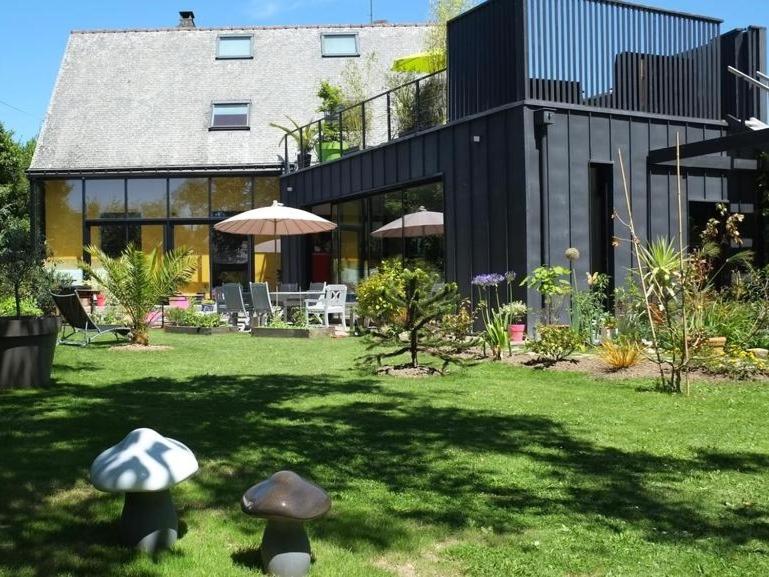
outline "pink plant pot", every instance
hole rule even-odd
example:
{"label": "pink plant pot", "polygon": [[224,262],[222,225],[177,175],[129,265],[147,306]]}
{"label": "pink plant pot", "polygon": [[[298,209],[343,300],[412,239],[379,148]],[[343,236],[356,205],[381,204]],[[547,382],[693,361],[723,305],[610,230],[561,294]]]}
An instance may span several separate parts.
{"label": "pink plant pot", "polygon": [[169,297],[169,307],[174,308],[185,309],[189,309],[189,302],[187,297],[181,296],[176,297]]}
{"label": "pink plant pot", "polygon": [[508,332],[511,342],[521,342],[524,340],[524,336],[526,325],[524,324],[511,324],[508,328]]}
{"label": "pink plant pot", "polygon": [[96,296],[96,303],[98,307],[104,307],[106,302],[106,297],[107,296],[102,293],[98,293]]}

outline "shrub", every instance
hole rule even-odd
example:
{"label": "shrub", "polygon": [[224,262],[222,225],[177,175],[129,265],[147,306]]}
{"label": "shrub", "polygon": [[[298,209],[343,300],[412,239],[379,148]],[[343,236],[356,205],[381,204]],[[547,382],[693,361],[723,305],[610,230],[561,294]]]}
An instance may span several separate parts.
{"label": "shrub", "polygon": [[[20,302],[21,316],[41,316],[43,313],[34,300],[30,298],[22,298]],[[14,297],[11,296],[0,299],[0,317],[8,317],[17,315],[16,304]]]}
{"label": "shrub", "polygon": [[581,340],[580,335],[572,330],[569,326],[551,325],[543,325],[538,328],[538,339],[527,342],[526,350],[533,352],[538,355],[538,360],[550,363],[555,363],[565,360],[579,348],[581,344]]}
{"label": "shrub", "polygon": [[204,328],[209,328],[221,326],[222,322],[219,316],[214,314],[205,314],[189,309],[171,308],[166,310],[166,318],[170,324],[178,326]]}
{"label": "shrub", "polygon": [[572,288],[570,281],[568,279],[571,273],[570,270],[560,266],[546,266],[544,265],[537,268],[529,275],[522,280],[521,285],[535,290],[542,295],[544,302],[544,320],[547,325],[552,324],[554,318],[558,313],[565,297],[571,292]]}
{"label": "shrub", "polygon": [[637,364],[640,356],[641,350],[640,346],[636,342],[626,339],[620,339],[615,342],[611,341],[604,342],[599,350],[599,356],[608,366],[612,370],[620,370],[629,368]]}
{"label": "shrub", "polygon": [[472,334],[474,321],[475,320],[471,312],[470,302],[465,300],[460,304],[457,312],[444,315],[440,322],[442,330],[448,338],[458,341],[463,341]]}
{"label": "shrub", "polygon": [[736,351],[731,351],[725,355],[714,355],[705,359],[702,367],[705,372],[729,377],[738,380],[748,380],[769,373],[769,364],[766,360],[758,358],[754,354],[741,350]]}
{"label": "shrub", "polygon": [[371,319],[376,325],[380,326],[392,323],[400,313],[398,306],[386,296],[386,291],[391,288],[402,289],[403,285],[403,265],[399,259],[384,260],[380,266],[378,272],[368,277],[359,283],[356,290],[357,306],[357,312],[360,317]]}

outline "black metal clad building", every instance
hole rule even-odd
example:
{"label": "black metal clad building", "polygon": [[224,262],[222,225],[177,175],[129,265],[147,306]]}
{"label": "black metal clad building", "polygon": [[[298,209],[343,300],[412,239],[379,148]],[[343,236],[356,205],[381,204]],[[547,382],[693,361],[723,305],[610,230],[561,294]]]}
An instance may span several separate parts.
{"label": "black metal clad building", "polygon": [[[522,275],[544,263],[565,264],[564,249],[577,246],[582,256],[575,266],[579,277],[590,271],[608,272],[621,284],[632,263],[628,243],[613,243],[615,237],[627,236],[611,213],[628,220],[617,150],[622,150],[637,229],[650,238],[674,234],[677,206],[675,170],[670,162],[652,164],[648,152],[674,146],[678,136],[682,144],[717,139],[728,133],[727,117],[766,119],[766,100],[755,90],[725,72],[728,63],[751,75],[766,68],[765,28],[750,28],[721,35],[719,20],[646,8],[613,0],[490,0],[452,21],[448,27],[449,124],[282,177],[282,197],[287,204],[304,207],[345,198],[355,198],[432,179],[442,179],[445,205],[446,276],[470,296],[470,280],[475,274],[513,270]],[[751,183],[756,163],[751,149],[738,158],[723,152],[684,160],[684,215],[707,215],[714,202],[726,201],[755,221],[758,203]],[[284,243],[283,276],[301,282],[307,280],[301,239]],[[759,249],[759,223],[753,222],[747,238]]]}

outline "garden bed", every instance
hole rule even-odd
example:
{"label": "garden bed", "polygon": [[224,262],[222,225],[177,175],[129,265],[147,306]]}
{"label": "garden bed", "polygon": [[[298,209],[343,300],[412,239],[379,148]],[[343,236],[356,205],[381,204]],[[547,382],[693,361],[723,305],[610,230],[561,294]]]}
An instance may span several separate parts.
{"label": "garden bed", "polygon": [[162,329],[168,333],[181,334],[207,335],[228,333],[237,331],[237,328],[229,326],[205,327],[179,326],[167,325]]}
{"label": "garden bed", "polygon": [[304,339],[308,338],[331,337],[335,336],[335,327],[316,327],[294,328],[262,327],[251,327],[251,335],[255,337],[278,338],[295,338]]}

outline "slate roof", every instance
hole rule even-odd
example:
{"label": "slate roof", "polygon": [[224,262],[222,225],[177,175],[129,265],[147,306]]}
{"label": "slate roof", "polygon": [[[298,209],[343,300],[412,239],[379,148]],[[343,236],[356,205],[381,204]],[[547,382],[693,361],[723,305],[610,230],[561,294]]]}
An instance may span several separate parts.
{"label": "slate roof", "polygon": [[[359,26],[321,26],[167,29],[109,31],[77,31],[71,32],[31,166],[32,171],[233,166],[277,163],[282,132],[268,126],[271,121],[286,122],[285,114],[302,123],[318,117],[317,88],[322,79],[336,80],[350,58],[323,58],[321,54],[321,33],[351,31],[359,34],[360,62],[373,51],[376,55],[374,94],[384,87],[384,75],[394,58],[422,50],[425,25],[376,24]],[[251,100],[251,131],[209,131],[211,102]],[[240,32],[253,34],[253,60],[216,60],[217,36]]]}

